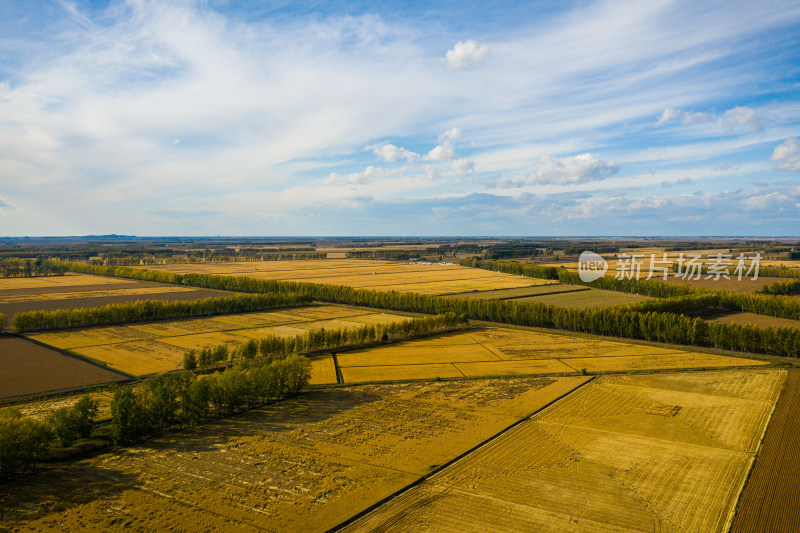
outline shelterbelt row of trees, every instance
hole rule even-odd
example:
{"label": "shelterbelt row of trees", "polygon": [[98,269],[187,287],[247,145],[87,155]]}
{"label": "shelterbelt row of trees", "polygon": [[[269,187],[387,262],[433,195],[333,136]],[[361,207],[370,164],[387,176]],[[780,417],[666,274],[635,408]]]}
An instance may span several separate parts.
{"label": "shelterbelt row of trees", "polygon": [[52,446],[65,447],[71,446],[76,439],[89,437],[94,426],[98,406],[96,401],[86,395],[70,408],[61,408],[46,420],[42,421],[23,416],[17,409],[11,408],[0,409],[0,479],[5,479],[18,472],[31,467],[35,468],[38,461],[49,456]]}
{"label": "shelterbelt row of trees", "polygon": [[39,258],[34,259],[30,258],[4,258],[0,260],[0,277],[4,278],[27,277],[50,276],[63,275],[68,269],[64,263],[46,260]]}
{"label": "shelterbelt row of trees", "polygon": [[311,302],[311,296],[292,293],[283,293],[272,292],[259,294],[240,294],[186,301],[146,300],[109,304],[97,307],[55,310],[40,310],[15,313],[13,320],[13,327],[17,332],[23,333],[80,327],[95,326],[168,319],[265,310],[306,305]]}
{"label": "shelterbelt row of trees", "polygon": [[185,352],[183,359],[184,369],[208,368],[218,365],[230,356],[231,360],[251,360],[257,357],[281,357],[295,353],[323,351],[368,346],[380,341],[398,340],[453,331],[463,328],[469,324],[466,316],[453,313],[440,314],[384,324],[370,324],[355,328],[318,329],[294,336],[284,337],[268,335],[259,339],[252,339],[230,350],[226,344],[209,347],[204,347],[201,351],[191,350]]}
{"label": "shelterbelt row of trees", "polygon": [[[223,371],[207,375],[198,375],[190,371],[166,374],[138,384],[124,386],[116,390],[111,405],[110,436],[117,445],[125,445],[181,427],[199,424],[212,417],[221,417],[245,411],[269,402],[297,395],[309,383],[311,368],[309,360],[303,356],[295,354],[285,357],[276,357],[244,361]],[[6,479],[17,473],[36,468],[37,463],[58,457],[57,451],[72,446],[78,439],[91,437],[94,427],[99,404],[89,396],[84,396],[72,408],[61,408],[44,421],[22,415],[20,411],[11,407],[0,410],[0,479]]]}
{"label": "shelterbelt row of trees", "polygon": [[788,281],[778,282],[770,285],[766,285],[759,291],[755,291],[761,294],[786,295],[796,294],[800,293],[800,279],[786,280]]}
{"label": "shelterbelt row of trees", "polygon": [[615,307],[588,309],[569,309],[533,302],[516,302],[512,300],[494,300],[460,299],[411,293],[387,292],[341,286],[259,279],[240,276],[224,276],[197,274],[178,274],[136,269],[92,267],[88,265],[70,263],[71,268],[81,272],[246,292],[277,292],[300,293],[319,301],[430,314],[454,313],[472,319],[528,326],[554,328],[627,338],[656,340],[670,343],[733,349],[756,353],[797,357],[800,353],[800,328],[759,328],[755,326],[720,323],[711,323],[677,313],[651,312]]}
{"label": "shelterbelt row of trees", "polygon": [[464,266],[545,279],[556,279],[564,283],[585,285],[595,288],[640,294],[663,299],[694,296],[714,296],[710,298],[698,298],[695,302],[721,302],[706,310],[711,312],[721,305],[726,309],[745,311],[776,317],[800,320],[800,299],[777,295],[791,293],[782,291],[800,290],[800,283],[795,285],[794,280],[776,284],[765,293],[757,294],[750,294],[691,286],[687,284],[669,283],[657,280],[617,279],[611,276],[602,277],[595,281],[588,283],[582,281],[578,274],[563,268],[545,267],[509,261],[484,260],[475,258],[467,258],[460,263]]}
{"label": "shelterbelt row of trees", "polygon": [[182,427],[199,424],[213,416],[220,417],[242,412],[270,402],[297,395],[308,383],[311,373],[311,364],[305,356],[295,354],[282,358],[267,358],[244,361],[221,372],[199,376],[190,371],[166,374],[139,384],[121,387],[115,392],[111,406],[111,434],[116,444],[130,444],[171,430],[177,426]]}

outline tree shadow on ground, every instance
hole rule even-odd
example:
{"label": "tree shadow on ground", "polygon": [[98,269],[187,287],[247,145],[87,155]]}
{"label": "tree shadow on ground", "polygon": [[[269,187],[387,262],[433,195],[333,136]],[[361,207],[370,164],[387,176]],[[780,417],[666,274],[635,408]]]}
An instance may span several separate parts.
{"label": "tree shadow on ground", "polygon": [[11,531],[24,526],[26,522],[42,519],[100,500],[107,500],[110,504],[124,491],[141,485],[140,476],[105,466],[82,462],[82,463],[51,468],[29,475],[25,475],[0,484],[0,531]]}

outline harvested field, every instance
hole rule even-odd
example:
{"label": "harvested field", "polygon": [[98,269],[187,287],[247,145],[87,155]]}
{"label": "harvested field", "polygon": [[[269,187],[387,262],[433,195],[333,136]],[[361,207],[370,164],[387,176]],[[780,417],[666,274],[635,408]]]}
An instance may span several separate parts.
{"label": "harvested field", "polygon": [[5,528],[41,531],[159,531],[170,530],[215,531],[325,531],[405,486],[583,383],[585,378],[486,380],[479,382],[412,383],[315,390],[294,399],[152,441],[140,446],[116,451],[8,483],[0,494],[0,511]]}
{"label": "harvested field", "polygon": [[259,312],[174,320],[118,326],[85,328],[32,334],[31,338],[48,345],[63,349],[68,349],[77,354],[108,365],[125,373],[138,376],[176,370],[180,367],[185,352],[190,349],[196,350],[225,343],[231,346],[236,346],[249,340],[262,338],[268,335],[289,336],[304,334],[310,330],[322,328],[356,328],[368,323],[374,323],[405,320],[409,317],[382,312],[376,313],[357,309],[335,306],[320,305],[267,312]]}
{"label": "harvested field", "polygon": [[69,274],[62,276],[0,279],[0,313],[7,315],[10,322],[15,313],[25,311],[82,308],[147,299],[178,301],[192,300],[210,297],[229,296],[232,292],[186,287],[181,287],[164,284],[80,274]]}
{"label": "harvested field", "polygon": [[733,312],[731,313],[724,313],[706,317],[709,321],[718,322],[741,324],[741,325],[752,324],[762,328],[773,327],[785,327],[800,328],[800,321],[790,319],[780,318],[746,312]]}
{"label": "harvested field", "polygon": [[98,422],[104,422],[111,419],[111,411],[110,407],[113,396],[113,391],[107,390],[101,390],[85,394],[78,394],[67,396],[14,404],[14,408],[19,410],[24,415],[39,420],[45,420],[57,410],[63,408],[70,408],[84,396],[89,396],[98,403],[98,412],[95,420]]}
{"label": "harvested field", "polygon": [[667,281],[671,283],[685,284],[697,287],[712,289],[717,289],[742,293],[753,293],[754,291],[762,289],[765,285],[771,285],[777,282],[781,282],[786,281],[786,278],[768,277],[760,277],[755,280],[750,277],[744,277],[739,281],[735,275],[728,279],[720,278],[719,280],[707,279],[707,275],[703,275],[700,280],[688,279],[682,279],[676,276],[671,276]]}
{"label": "harvested field", "polygon": [[[345,527],[343,531],[414,531],[432,529],[439,531],[693,531],[714,532],[728,529],[738,495],[776,399],[775,392],[785,378],[785,371],[729,371],[662,376],[610,376],[599,378],[410,489]],[[745,397],[730,394],[744,379],[754,386]]]}
{"label": "harvested field", "polygon": [[127,379],[127,376],[105,369],[75,357],[71,357],[21,338],[13,337],[0,337],[0,366],[4,370],[0,374],[0,398],[8,398],[99,384],[114,382]]}
{"label": "harvested field", "polygon": [[237,263],[176,264],[148,266],[148,269],[182,273],[201,273],[245,276],[257,278],[341,285],[384,291],[392,290],[428,294],[447,294],[472,291],[482,291],[537,286],[553,282],[548,280],[543,280],[453,265],[404,263],[389,261],[331,259],[283,262],[276,261]]}
{"label": "harvested field", "polygon": [[396,344],[340,353],[337,358],[346,383],[368,381],[517,375],[549,375],[578,372],[585,368],[590,373],[739,367],[762,366],[768,363],[755,360],[665,348],[655,345],[627,343],[519,329],[489,327],[477,330],[401,342]]}
{"label": "harvested field", "polygon": [[800,371],[791,369],[765,434],[762,445],[748,481],[742,493],[730,533],[751,533],[800,531],[800,494],[798,483],[800,476],[800,464],[797,459],[797,451],[800,447],[800,421],[797,415],[800,410]]}
{"label": "harvested field", "polygon": [[587,287],[565,284],[557,282],[551,282],[546,284],[536,286],[511,289],[503,289],[488,291],[471,292],[448,295],[449,297],[467,299],[496,300],[503,299],[503,300],[546,295],[591,290]]}
{"label": "harvested field", "polygon": [[562,293],[516,298],[514,302],[529,302],[546,304],[569,308],[577,308],[581,309],[638,303],[651,298],[641,295],[615,291],[588,288],[588,290],[563,292]]}

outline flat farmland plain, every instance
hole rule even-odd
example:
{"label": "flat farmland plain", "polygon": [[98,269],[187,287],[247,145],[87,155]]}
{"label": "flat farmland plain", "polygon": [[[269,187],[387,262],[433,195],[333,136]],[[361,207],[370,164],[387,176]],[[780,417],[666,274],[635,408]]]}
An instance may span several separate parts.
{"label": "flat farmland plain", "polygon": [[604,376],[597,379],[345,527],[344,531],[598,531],[722,532],[729,528],[737,499],[786,375],[785,371],[732,371],[654,376]]}
{"label": "flat farmland plain", "polygon": [[297,398],[165,437],[7,483],[0,492],[0,515],[6,529],[44,532],[85,531],[324,531],[357,514],[584,383],[585,377],[390,384],[313,390]]}
{"label": "flat farmland plain", "polygon": [[332,260],[279,261],[232,263],[175,264],[148,266],[147,269],[183,273],[199,273],[244,276],[256,278],[339,285],[375,290],[409,292],[438,295],[455,293],[537,286],[553,282],[455,265],[402,263],[389,261],[330,259]]}
{"label": "flat farmland plain", "polygon": [[345,383],[394,380],[522,375],[550,375],[579,372],[583,369],[591,373],[739,367],[760,366],[768,364],[760,361],[685,350],[668,349],[657,345],[637,344],[521,329],[489,327],[473,331],[463,332],[401,342],[396,344],[340,353],[337,357]]}
{"label": "flat farmland plain", "polygon": [[[408,320],[406,316],[335,306],[320,305],[281,310],[164,321],[116,326],[73,329],[35,334],[29,336],[44,344],[67,350],[90,359],[107,364],[109,368],[137,376],[176,370],[180,367],[185,352],[190,349],[199,350],[206,346],[226,344],[232,347],[253,339],[261,338],[268,335],[291,336],[322,328],[356,328],[364,325]],[[319,357],[312,360],[314,366],[312,384],[335,383],[335,371],[330,382],[331,358]]]}
{"label": "flat farmland plain", "polygon": [[149,299],[172,300],[192,300],[209,297],[230,296],[232,292],[169,285],[157,283],[82,274],[68,273],[62,276],[55,276],[24,278],[0,278],[0,313],[7,315],[10,322],[16,312],[39,310],[68,309],[99,306],[109,304]]}

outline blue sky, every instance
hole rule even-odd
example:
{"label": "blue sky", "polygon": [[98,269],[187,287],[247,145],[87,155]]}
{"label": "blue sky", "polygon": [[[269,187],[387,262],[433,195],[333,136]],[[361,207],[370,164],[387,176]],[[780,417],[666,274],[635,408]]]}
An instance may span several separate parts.
{"label": "blue sky", "polygon": [[0,235],[66,235],[106,233],[156,235],[800,235],[800,2],[592,1],[568,2],[276,2],[161,0],[0,2]]}

